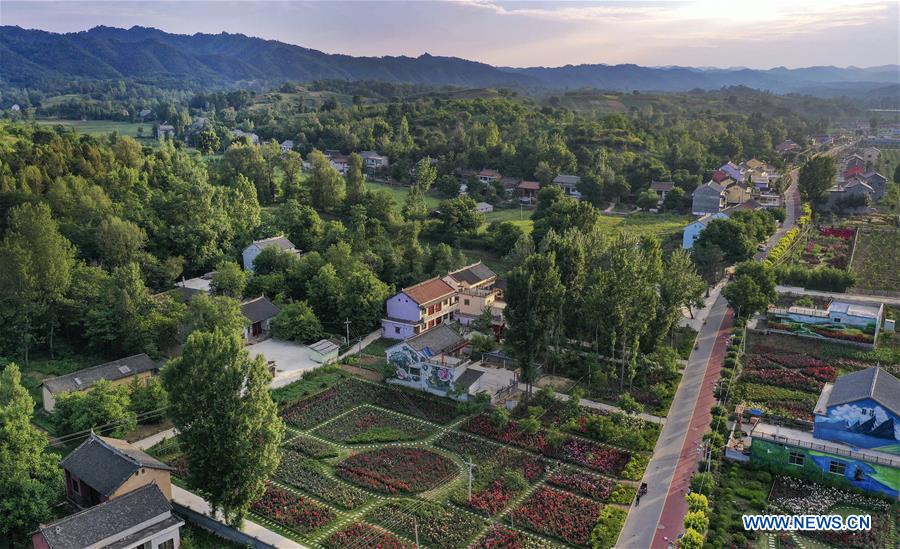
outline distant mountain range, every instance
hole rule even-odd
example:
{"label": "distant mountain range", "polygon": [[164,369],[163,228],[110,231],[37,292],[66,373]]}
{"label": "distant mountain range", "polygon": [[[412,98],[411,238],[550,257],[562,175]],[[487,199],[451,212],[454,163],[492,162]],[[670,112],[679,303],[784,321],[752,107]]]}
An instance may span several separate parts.
{"label": "distant mountain range", "polygon": [[588,87],[608,90],[681,91],[741,85],[780,93],[794,92],[821,95],[900,95],[900,65],[860,68],[816,67],[791,69],[781,67],[765,70],[740,68],[718,69],[682,67],[645,67],[631,64],[517,68],[499,67],[458,58],[423,55],[416,57],[357,57],[327,53],[281,42],[228,33],[179,35],[139,26],[128,29],[96,27],[88,31],[61,34],[4,25],[0,29],[0,79],[10,86],[27,87],[54,80],[135,78],[145,81],[156,79],[166,85],[179,80],[214,86],[266,85],[286,81],[308,81],[326,79],[364,80],[472,87],[505,87],[525,89],[571,89]]}

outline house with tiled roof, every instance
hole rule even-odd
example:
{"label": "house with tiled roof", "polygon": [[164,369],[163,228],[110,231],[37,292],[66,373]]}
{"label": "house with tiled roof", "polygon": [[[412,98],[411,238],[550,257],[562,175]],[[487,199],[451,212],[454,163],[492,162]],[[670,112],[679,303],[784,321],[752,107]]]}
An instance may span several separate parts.
{"label": "house with tiled roof", "polygon": [[83,508],[93,506],[118,497],[149,483],[155,483],[167,499],[171,499],[171,486],[170,473],[173,468],[147,454],[126,441],[118,439],[98,436],[92,432],[88,439],[60,461],[60,466],[64,469],[67,498],[76,505]]}
{"label": "house with tiled roof", "polygon": [[243,265],[244,269],[250,272],[254,272],[254,260],[264,249],[272,247],[291,253],[299,253],[292,242],[282,235],[254,241],[243,250],[242,255]]}
{"label": "house with tiled roof", "polygon": [[48,524],[42,524],[38,530],[32,533],[32,542],[35,549],[75,549],[96,548],[119,549],[177,549],[180,545],[180,529],[185,523],[173,510],[171,503],[156,484],[151,482],[128,493]]}
{"label": "house with tiled roof", "polygon": [[247,342],[267,337],[271,332],[271,326],[280,309],[265,296],[260,296],[256,298],[242,302],[240,306],[241,311],[247,320],[247,324],[244,330],[243,336]]}
{"label": "house with tiled roof", "polygon": [[696,240],[709,223],[715,219],[725,219],[729,217],[728,212],[722,211],[702,216],[689,224],[684,228],[683,232],[682,249],[692,249]]}
{"label": "house with tiled roof", "polygon": [[730,161],[720,167],[718,171],[724,172],[728,177],[736,181],[740,182],[745,180],[746,176],[746,170]]}
{"label": "house with tiled roof", "polygon": [[540,191],[540,182],[523,180],[517,185],[516,190],[520,200],[520,202],[526,203],[530,203],[536,200],[538,192]]}
{"label": "house with tiled roof", "polygon": [[792,152],[800,150],[800,146],[795,142],[791,140],[786,140],[775,147],[775,151],[780,155],[783,155]]}
{"label": "house with tiled roof", "polygon": [[145,353],[136,355],[112,361],[61,376],[44,379],[41,385],[43,407],[46,412],[50,413],[54,410],[56,398],[63,393],[86,391],[103,379],[114,384],[129,384],[134,378],[143,379],[148,378],[158,371],[159,366]]}
{"label": "house with tiled roof", "polygon": [[873,198],[876,200],[880,200],[884,198],[886,192],[887,182],[887,178],[878,172],[870,171],[862,174],[862,177],[865,181],[873,190]]}
{"label": "house with tiled roof", "polygon": [[436,326],[454,319],[458,306],[458,297],[455,289],[440,277],[435,277],[403,289],[386,301],[386,317],[382,319],[383,337],[391,339],[406,339],[427,331]]}
{"label": "house with tiled roof", "polygon": [[485,184],[490,184],[501,179],[502,174],[496,170],[490,169],[482,169],[477,175],[479,181]]}
{"label": "house with tiled roof", "polygon": [[725,188],[721,185],[712,181],[710,181],[705,184],[700,186],[695,189],[692,195],[692,214],[702,216],[708,214],[717,213],[723,210],[726,206],[726,197]]}
{"label": "house with tiled roof", "polygon": [[498,277],[495,272],[486,265],[480,261],[449,273],[444,280],[458,292],[458,310],[455,316],[456,320],[462,325],[468,325],[482,315],[485,310],[490,310],[495,329],[502,329],[505,322],[503,315],[506,305],[502,298],[502,289],[497,286]]}
{"label": "house with tiled roof", "polygon": [[580,176],[574,175],[560,174],[553,179],[553,184],[560,186],[566,195],[580,200],[581,193],[576,189],[581,180]]}

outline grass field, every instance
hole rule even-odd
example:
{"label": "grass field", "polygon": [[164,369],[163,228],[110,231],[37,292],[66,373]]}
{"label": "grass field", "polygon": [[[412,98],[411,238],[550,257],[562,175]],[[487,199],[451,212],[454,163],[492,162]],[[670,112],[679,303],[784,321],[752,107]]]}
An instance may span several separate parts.
{"label": "grass field", "polygon": [[900,286],[900,231],[893,229],[865,230],[860,232],[856,249],[851,268],[857,279],[856,288],[875,290],[897,291]]}
{"label": "grass field", "polygon": [[[384,190],[388,192],[393,196],[394,200],[398,207],[402,207],[409,192],[408,188],[404,186],[395,186],[369,181],[367,181],[367,188],[372,191],[377,190]],[[439,198],[426,193],[425,199],[426,205],[429,209],[437,207],[441,200],[440,198]]]}
{"label": "grass field", "polygon": [[89,120],[85,121],[77,120],[47,119],[35,121],[37,124],[51,126],[60,125],[73,128],[76,132],[96,136],[104,136],[114,131],[118,132],[122,135],[126,135],[137,138],[138,136],[138,128],[142,126],[144,135],[149,137],[152,133],[153,127],[153,123],[136,123],[98,120]]}

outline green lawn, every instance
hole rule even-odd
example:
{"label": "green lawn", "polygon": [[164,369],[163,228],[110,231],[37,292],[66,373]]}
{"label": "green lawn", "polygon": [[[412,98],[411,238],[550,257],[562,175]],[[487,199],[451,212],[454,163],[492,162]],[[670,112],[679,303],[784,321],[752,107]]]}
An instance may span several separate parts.
{"label": "green lawn", "polygon": [[114,131],[118,131],[122,135],[127,135],[133,137],[138,137],[138,128],[143,126],[143,134],[148,137],[152,134],[153,127],[153,123],[140,123],[122,122],[98,120],[89,120],[85,121],[77,120],[49,119],[43,119],[41,120],[36,120],[36,124],[53,126],[58,125],[69,127],[80,133],[96,136],[104,136]]}
{"label": "green lawn", "polygon": [[[367,181],[367,188],[372,191],[377,190],[383,190],[389,192],[393,197],[395,203],[400,207],[402,207],[410,190],[405,186],[397,186],[369,181]],[[441,201],[441,199],[430,194],[426,194],[425,199],[426,205],[429,209],[436,208]]]}

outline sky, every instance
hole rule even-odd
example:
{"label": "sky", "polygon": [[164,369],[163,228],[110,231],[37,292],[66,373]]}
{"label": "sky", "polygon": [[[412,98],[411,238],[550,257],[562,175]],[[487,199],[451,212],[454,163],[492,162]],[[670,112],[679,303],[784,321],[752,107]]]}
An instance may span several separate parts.
{"label": "sky", "polygon": [[72,33],[100,25],[120,27],[147,26],[181,34],[230,32],[276,40],[333,53],[367,56],[429,54],[459,57],[501,66],[557,66],[588,63],[768,68],[782,66],[790,68],[823,65],[864,67],[900,63],[900,1],[778,0],[633,0],[578,2],[459,0],[403,2],[365,1],[209,1],[205,2],[121,1],[1,1],[0,24]]}

